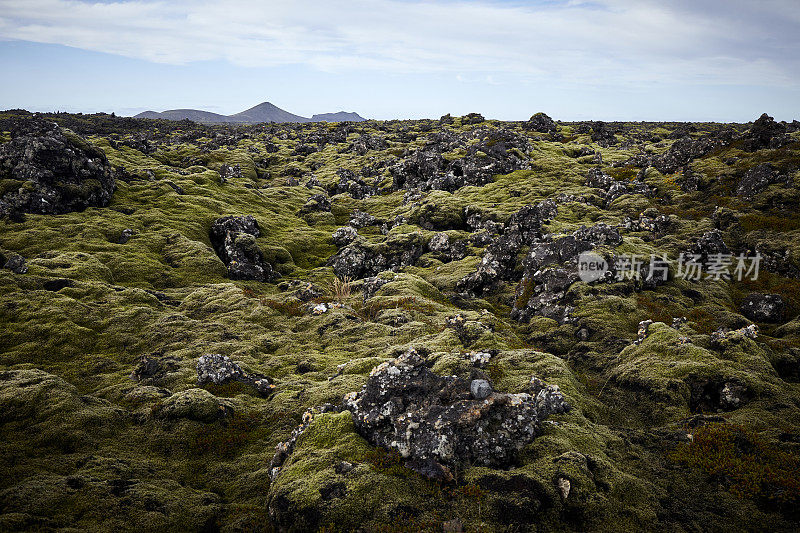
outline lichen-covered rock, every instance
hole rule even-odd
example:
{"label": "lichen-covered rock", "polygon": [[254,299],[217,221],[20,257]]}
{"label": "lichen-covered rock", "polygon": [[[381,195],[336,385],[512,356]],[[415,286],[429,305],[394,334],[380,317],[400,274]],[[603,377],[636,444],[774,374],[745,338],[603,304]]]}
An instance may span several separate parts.
{"label": "lichen-covered rock", "polygon": [[212,224],[209,234],[211,242],[217,254],[226,266],[230,279],[248,279],[260,281],[270,281],[276,277],[271,266],[265,261],[262,253],[255,240],[261,233],[256,219],[251,215],[246,216],[228,216],[219,218]]}
{"label": "lichen-covered rock", "polygon": [[358,238],[358,231],[353,227],[348,225],[337,229],[332,235],[333,243],[338,247],[342,248],[350,244]]}
{"label": "lichen-covered rock", "polygon": [[405,459],[407,466],[428,477],[447,481],[452,479],[454,469],[460,465],[471,464],[494,467],[505,467],[512,461],[516,452],[529,443],[541,432],[541,424],[549,415],[563,413],[571,409],[556,385],[549,385],[534,397],[526,393],[514,394],[492,392],[488,382],[478,380],[471,382],[452,376],[440,376],[432,372],[421,355],[412,349],[391,361],[383,363],[374,369],[362,390],[344,396],[343,407],[351,411],[358,432],[373,444],[395,450]]}
{"label": "lichen-covered rock", "polygon": [[39,119],[3,120],[0,129],[10,131],[11,141],[0,144],[0,179],[16,181],[16,187],[4,186],[0,195],[0,217],[20,213],[59,214],[82,210],[91,206],[103,207],[108,204],[115,189],[115,182],[110,165],[103,151],[74,134],[61,129],[57,124]]}
{"label": "lichen-covered rock", "polygon": [[265,376],[260,374],[251,374],[246,372],[237,364],[231,361],[229,357],[218,354],[206,354],[198,358],[196,368],[198,376],[197,385],[201,386],[207,383],[213,383],[219,385],[231,382],[239,382],[252,387],[260,394],[267,395],[274,391],[275,387],[272,383],[272,380]]}

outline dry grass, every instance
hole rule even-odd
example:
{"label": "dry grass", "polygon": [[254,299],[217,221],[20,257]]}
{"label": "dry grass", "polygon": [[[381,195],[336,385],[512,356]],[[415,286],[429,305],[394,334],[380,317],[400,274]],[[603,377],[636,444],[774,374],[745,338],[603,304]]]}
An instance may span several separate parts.
{"label": "dry grass", "polygon": [[352,279],[345,275],[343,278],[335,277],[330,284],[330,290],[335,300],[341,304],[351,295],[351,287]]}

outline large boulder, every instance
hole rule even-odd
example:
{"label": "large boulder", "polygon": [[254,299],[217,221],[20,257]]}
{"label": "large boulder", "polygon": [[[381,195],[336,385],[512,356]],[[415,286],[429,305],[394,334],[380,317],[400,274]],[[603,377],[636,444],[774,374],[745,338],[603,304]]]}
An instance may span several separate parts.
{"label": "large boulder", "polygon": [[34,118],[30,119],[19,118],[0,122],[0,130],[10,131],[11,141],[0,144],[0,182],[4,182],[0,192],[0,216],[13,216],[22,213],[58,214],[82,210],[90,206],[107,206],[115,189],[115,183],[111,166],[102,150],[90,144],[74,133],[61,129],[57,124]]}
{"label": "large boulder", "polygon": [[453,376],[439,376],[429,369],[424,358],[413,348],[399,357],[375,367],[362,390],[345,395],[343,406],[352,413],[356,430],[372,444],[397,451],[405,460],[406,466],[430,478],[446,481],[453,479],[453,469],[466,465],[506,468],[515,459],[515,453],[540,434],[542,422],[550,415],[567,412],[570,408],[557,386],[551,385],[529,393],[510,394],[493,391],[489,382],[483,379],[469,380]]}
{"label": "large boulder", "polygon": [[252,215],[245,216],[228,216],[219,218],[212,224],[209,235],[212,244],[217,254],[226,266],[230,279],[241,279],[263,281],[269,281],[277,277],[271,266],[265,261],[262,253],[255,240],[260,234],[258,223]]}

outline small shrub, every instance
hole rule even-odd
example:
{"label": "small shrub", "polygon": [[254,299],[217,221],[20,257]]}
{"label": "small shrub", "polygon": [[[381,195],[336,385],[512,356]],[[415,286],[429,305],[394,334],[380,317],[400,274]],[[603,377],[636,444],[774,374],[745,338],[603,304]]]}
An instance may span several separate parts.
{"label": "small shrub", "polygon": [[723,423],[711,423],[694,431],[693,440],[690,444],[681,446],[671,454],[673,460],[701,469],[714,478],[725,482],[733,494],[740,498],[755,499],[790,506],[800,504],[800,457],[780,449],[762,438],[758,433],[739,425]]}

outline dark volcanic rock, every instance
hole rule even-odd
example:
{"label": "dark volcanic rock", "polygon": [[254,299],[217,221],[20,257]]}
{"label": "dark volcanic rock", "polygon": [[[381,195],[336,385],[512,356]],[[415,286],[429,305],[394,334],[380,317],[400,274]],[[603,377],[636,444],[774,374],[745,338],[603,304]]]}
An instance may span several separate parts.
{"label": "dark volcanic rock", "polygon": [[591,139],[600,145],[605,147],[613,145],[617,143],[615,132],[609,125],[602,121],[597,121],[592,123]]}
{"label": "dark volcanic rock", "polygon": [[371,244],[361,240],[357,240],[341,249],[329,259],[327,264],[333,267],[334,273],[341,278],[348,277],[352,279],[374,276],[386,270],[396,271],[403,267],[414,264],[425,251],[426,243],[421,235],[416,233],[399,236],[395,239],[388,239],[384,242],[379,244]]}
{"label": "dark volcanic rock", "polygon": [[11,254],[4,262],[3,267],[10,270],[16,274],[24,274],[28,272],[28,267],[26,261],[24,257],[18,254]]}
{"label": "dark volcanic rock", "polygon": [[539,112],[530,117],[530,118],[527,122],[523,123],[523,129],[543,133],[557,133],[558,129],[553,119],[543,112]]}
{"label": "dark volcanic rock", "polygon": [[219,218],[212,224],[209,235],[212,244],[217,254],[226,266],[230,279],[250,279],[260,281],[270,281],[276,276],[273,272],[271,265],[265,262],[263,255],[255,240],[260,234],[258,223],[252,215],[245,216],[228,216]]}
{"label": "dark volcanic rock", "polygon": [[249,374],[242,369],[228,357],[217,354],[207,354],[199,357],[196,367],[198,378],[197,386],[201,386],[207,383],[213,383],[219,385],[234,382],[239,382],[252,387],[260,394],[265,395],[270,393],[276,388],[268,377],[258,374]]}
{"label": "dark volcanic rock", "polygon": [[[431,142],[423,148],[415,151],[390,168],[394,189],[446,190],[452,192],[466,185],[482,186],[490,182],[495,175],[506,174],[518,170],[529,168],[529,162],[519,154],[527,154],[531,148],[529,138],[507,129],[490,129],[481,127],[457,136],[449,132],[444,132],[431,137]],[[464,157],[448,161],[441,154],[457,148],[467,151]]]}
{"label": "dark volcanic rock", "polygon": [[405,460],[408,467],[427,477],[447,481],[453,480],[453,469],[466,464],[494,467],[505,467],[511,463],[516,452],[540,434],[542,421],[552,414],[563,413],[571,409],[556,385],[547,386],[534,397],[526,393],[512,394],[493,392],[489,384],[466,380],[453,376],[439,376],[427,368],[425,359],[411,349],[393,361],[383,363],[374,369],[362,390],[345,395],[343,406],[351,412],[358,432],[373,444],[397,451]]}
{"label": "dark volcanic rock", "polygon": [[10,131],[12,140],[0,145],[0,179],[17,180],[20,186],[13,188],[5,187],[0,199],[0,217],[20,213],[60,214],[80,210],[90,206],[107,206],[115,189],[115,182],[111,166],[102,150],[91,145],[73,133],[62,130],[56,124],[37,119],[2,120],[0,130]]}
{"label": "dark volcanic rock", "polygon": [[746,198],[750,198],[767,188],[771,184],[780,182],[781,178],[778,173],[770,163],[763,163],[750,169],[743,175],[738,184],[737,189],[737,195]]}
{"label": "dark volcanic rock", "polygon": [[525,206],[518,211],[512,214],[501,235],[488,245],[483,258],[476,271],[462,278],[456,285],[459,292],[475,295],[480,295],[490,291],[502,280],[520,279],[517,273],[517,256],[523,246],[530,245],[542,237],[542,224],[556,216],[557,212],[557,206],[553,200],[546,200],[538,204]]}
{"label": "dark volcanic rock", "polygon": [[780,295],[776,295],[753,293],[745,298],[740,307],[741,313],[749,319],[758,322],[774,323],[781,322],[783,318],[785,307],[783,299]]}
{"label": "dark volcanic rock", "polygon": [[[772,117],[764,113],[754,122],[751,128],[743,138],[743,143],[746,151],[755,151],[764,148],[778,148],[786,142],[782,137],[786,131],[786,127],[783,124],[775,122]],[[790,137],[787,142],[792,142]]]}
{"label": "dark volcanic rock", "polygon": [[306,214],[316,212],[330,212],[332,206],[330,198],[324,194],[316,194],[309,197],[305,204],[301,207],[300,214]]}
{"label": "dark volcanic rock", "polygon": [[622,242],[618,230],[604,224],[599,224],[588,228],[582,227],[573,233],[549,242],[534,244],[523,262],[525,270],[522,279],[517,287],[511,317],[520,321],[527,321],[535,315],[551,318],[561,323],[569,322],[572,307],[566,299],[567,291],[572,284],[579,280],[577,260],[579,254],[602,245],[614,246]]}

